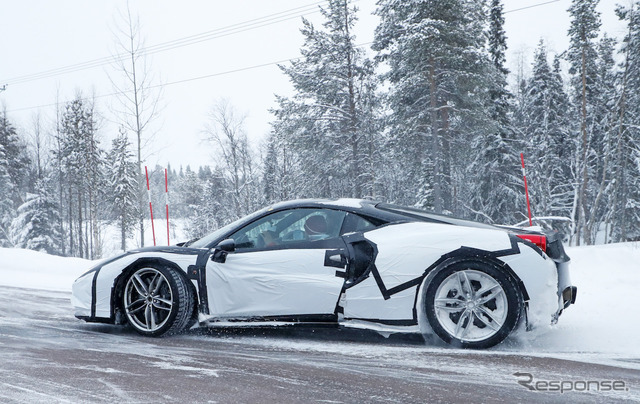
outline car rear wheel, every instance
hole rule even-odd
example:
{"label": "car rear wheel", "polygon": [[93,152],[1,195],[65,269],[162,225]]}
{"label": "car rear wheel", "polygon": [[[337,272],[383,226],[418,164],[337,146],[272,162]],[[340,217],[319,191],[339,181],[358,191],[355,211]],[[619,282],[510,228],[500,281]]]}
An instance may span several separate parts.
{"label": "car rear wheel", "polygon": [[149,336],[156,336],[169,335],[181,332],[187,325],[193,312],[194,302],[194,297],[185,279],[173,269],[161,266],[147,266],[136,270],[130,275],[125,284],[123,296],[123,306],[128,321],[135,330],[141,334]]}
{"label": "car rear wheel", "polygon": [[518,323],[524,304],[521,293],[512,277],[503,270],[490,263],[475,261],[455,263],[438,272],[429,283],[425,291],[424,300],[426,317],[433,331],[443,340],[452,345],[464,348],[487,348],[502,342],[512,331]]}

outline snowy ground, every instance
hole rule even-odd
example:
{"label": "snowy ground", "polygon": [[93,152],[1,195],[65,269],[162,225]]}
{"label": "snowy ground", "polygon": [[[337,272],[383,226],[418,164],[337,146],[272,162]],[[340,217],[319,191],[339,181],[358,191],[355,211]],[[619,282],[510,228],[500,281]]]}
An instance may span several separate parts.
{"label": "snowy ground", "polygon": [[88,270],[93,262],[77,258],[65,258],[28,250],[0,248],[0,285],[16,287],[70,292],[73,281],[80,275]]}
{"label": "snowy ground", "polygon": [[[197,331],[181,336],[157,340],[138,337],[130,329],[84,323],[74,319],[68,300],[71,282],[95,263],[85,260],[55,257],[18,249],[0,249],[0,305],[0,402],[108,401],[115,399],[137,402],[148,401],[129,376],[149,372],[159,377],[168,374],[187,383],[216,380],[216,391],[227,391],[218,401],[230,401],[247,382],[262,386],[256,390],[248,389],[242,397],[248,400],[271,398],[278,401],[335,400],[345,386],[336,380],[346,376],[340,372],[357,374],[361,384],[343,401],[412,401],[426,397],[447,401],[495,401],[509,397],[517,401],[559,402],[566,401],[594,402],[626,400],[640,401],[640,319],[636,291],[640,286],[640,243],[570,248],[572,279],[578,290],[578,301],[563,314],[558,325],[546,330],[520,335],[489,351],[463,351],[444,347],[436,342],[425,344],[410,338],[384,338],[356,331],[318,329],[297,331],[281,330],[241,331],[234,333]],[[629,390],[623,392],[533,393],[516,383],[515,372],[529,372],[538,380],[583,380],[589,378],[626,381]],[[154,389],[151,397],[164,401],[182,397],[172,387],[160,395],[161,383],[152,379],[146,389]],[[76,374],[94,373],[100,387]],[[318,379],[334,387],[318,392]],[[41,381],[37,388],[28,383],[33,376]],[[366,389],[376,385],[381,387],[375,394]],[[235,388],[219,386],[223,378],[228,383]],[[277,400],[280,390],[286,399]],[[194,401],[207,402],[203,395]],[[80,377],[76,383],[69,377]]]}

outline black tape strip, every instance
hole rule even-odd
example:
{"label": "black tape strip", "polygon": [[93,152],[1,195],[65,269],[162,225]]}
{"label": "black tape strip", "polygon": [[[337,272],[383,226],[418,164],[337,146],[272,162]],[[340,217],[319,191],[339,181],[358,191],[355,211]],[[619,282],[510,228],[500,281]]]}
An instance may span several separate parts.
{"label": "black tape strip", "polygon": [[[417,303],[419,290],[419,286],[430,272],[447,260],[453,258],[490,258],[495,260],[499,257],[521,253],[517,243],[526,244],[526,241],[521,239],[514,235],[509,234],[510,248],[497,251],[488,251],[470,247],[463,246],[458,249],[443,255],[426,269],[422,275],[392,288],[388,290],[377,268],[374,263],[378,252],[376,244],[369,241],[374,248],[375,254],[369,269],[366,272],[373,274],[376,283],[384,299],[387,300],[392,296],[409,288],[416,287],[416,295],[414,300],[413,317],[411,321],[417,323]],[[521,280],[515,274],[506,264],[500,263],[517,281],[521,289],[526,300],[528,300],[528,295]],[[366,320],[370,322],[375,320]],[[349,287],[353,286],[352,283]]]}
{"label": "black tape strip", "polygon": [[[334,315],[338,316],[338,313],[344,313],[344,309],[340,304],[341,299],[346,289],[346,281],[345,281],[338,296],[338,298],[334,311]],[[346,274],[345,272],[345,276],[346,278]]]}
{"label": "black tape strip", "polygon": [[391,295],[395,294],[412,287],[420,284],[423,278],[424,277],[420,277],[392,288],[387,291],[388,294]]}
{"label": "black tape strip", "polygon": [[105,261],[100,265],[87,272],[84,276],[94,270],[91,289],[92,287],[91,296],[92,294],[91,305],[91,311],[90,316],[88,321],[99,321],[95,314],[96,314],[97,294],[97,278],[100,271],[104,266],[116,261],[122,258],[132,254],[133,252],[129,251]]}
{"label": "black tape strip", "polygon": [[[433,270],[444,262],[449,259],[459,258],[463,259],[468,258],[489,258],[496,264],[500,266],[513,276],[522,292],[525,302],[530,299],[523,282],[507,264],[496,259],[499,257],[513,255],[520,253],[519,242],[525,244],[525,240],[523,240],[513,234],[509,234],[509,238],[511,246],[509,249],[494,251],[488,251],[464,246],[449,253],[445,254],[425,270],[422,276],[406,283],[398,286],[392,289],[399,288],[412,282],[416,281],[419,286],[427,275]],[[414,302],[413,313],[413,317],[417,322],[417,304],[420,288],[417,286]],[[407,289],[403,287],[401,290]]]}
{"label": "black tape strip", "polygon": [[372,273],[380,291],[381,292],[384,299],[386,300],[390,299],[391,295],[389,294],[385,285],[375,265],[374,264],[371,268],[371,273]]}
{"label": "black tape strip", "polygon": [[[492,252],[485,252],[490,256],[495,258],[504,256],[513,255],[520,253],[520,250],[518,246],[520,242],[524,243],[526,241],[512,234],[509,234],[509,239],[511,244],[511,248],[503,250]],[[528,242],[532,245],[534,244]],[[478,250],[481,251],[483,250]]]}
{"label": "black tape strip", "polygon": [[528,246],[533,249],[536,253],[542,257],[544,257],[543,252],[540,247],[539,247],[533,243],[528,240],[522,239],[516,236],[513,236],[517,239],[515,242],[524,244]]}
{"label": "black tape strip", "polygon": [[196,264],[188,267],[189,275],[190,279],[196,279],[198,284],[199,306],[199,312],[208,315],[210,314],[208,302],[208,296],[206,280],[206,265],[211,253],[207,250],[203,251],[199,251],[198,256],[196,260]]}
{"label": "black tape strip", "polygon": [[94,274],[92,281],[92,292],[91,311],[90,318],[95,318],[96,314],[97,289],[97,279],[99,271],[99,269],[97,269]]}
{"label": "black tape strip", "polygon": [[488,258],[494,258],[511,255],[518,254],[520,251],[517,244],[517,237],[510,235],[511,248],[494,252],[463,246],[460,248],[442,256],[425,270],[421,276],[387,290],[385,287],[383,294],[386,292],[389,296],[393,295],[414,286],[419,285],[427,274],[447,259],[464,257],[465,258],[477,257]]}

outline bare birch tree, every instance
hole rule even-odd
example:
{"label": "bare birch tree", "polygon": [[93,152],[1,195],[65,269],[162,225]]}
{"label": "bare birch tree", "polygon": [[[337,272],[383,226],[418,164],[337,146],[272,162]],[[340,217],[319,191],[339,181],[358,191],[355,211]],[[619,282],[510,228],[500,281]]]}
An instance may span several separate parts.
{"label": "bare birch tree", "polygon": [[209,120],[205,127],[205,132],[208,141],[212,142],[215,146],[217,165],[222,171],[229,190],[227,195],[230,205],[233,209],[232,215],[236,218],[248,214],[257,207],[259,188],[257,182],[257,171],[255,165],[255,160],[248,144],[247,137],[244,127],[244,116],[238,114],[227,100],[221,100],[212,109]]}
{"label": "bare birch tree", "polygon": [[[117,104],[114,108],[119,124],[129,132],[135,134],[135,142],[138,170],[142,179],[143,174],[143,152],[154,137],[154,133],[150,130],[149,125],[160,113],[161,86],[154,84],[155,79],[147,59],[139,18],[132,13],[128,2],[126,9],[117,16],[113,33],[116,40],[116,49],[114,53],[114,65],[116,72],[109,76],[112,84],[117,93]],[[144,181],[139,181],[139,217],[140,245],[144,247]]]}

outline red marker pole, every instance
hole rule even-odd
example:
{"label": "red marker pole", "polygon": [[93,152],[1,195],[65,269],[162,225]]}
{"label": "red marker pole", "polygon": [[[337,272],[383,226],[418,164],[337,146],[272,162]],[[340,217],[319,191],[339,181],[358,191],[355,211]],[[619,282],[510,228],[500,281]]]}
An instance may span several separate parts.
{"label": "red marker pole", "polygon": [[526,199],[528,212],[529,222],[530,226],[532,226],[532,216],[530,207],[530,203],[528,189],[526,174],[525,169],[525,165],[523,153],[521,153],[522,172],[524,180]]}
{"label": "red marker pole", "polygon": [[155,232],[153,216],[152,203],[150,190],[149,181],[149,177],[148,173],[147,166],[145,166],[145,170],[147,186],[149,203],[151,222],[153,241],[155,247],[156,245]]}
{"label": "red marker pole", "polygon": [[167,170],[165,167],[165,198],[166,210],[167,230],[167,245],[170,245],[170,239],[169,214],[169,207],[168,186],[168,177]]}

